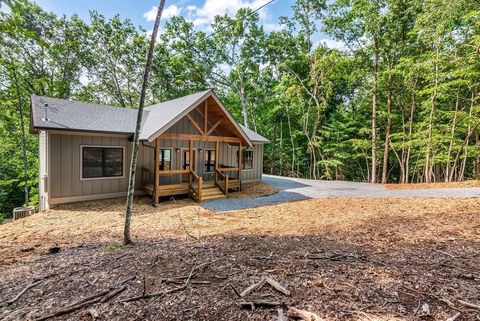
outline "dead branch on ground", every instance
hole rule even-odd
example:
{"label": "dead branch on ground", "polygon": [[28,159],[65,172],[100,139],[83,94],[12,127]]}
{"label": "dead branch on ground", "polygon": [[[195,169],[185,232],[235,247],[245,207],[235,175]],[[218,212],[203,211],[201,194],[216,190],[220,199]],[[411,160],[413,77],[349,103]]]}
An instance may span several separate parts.
{"label": "dead branch on ground", "polygon": [[320,318],[317,314],[303,310],[298,309],[294,307],[289,307],[287,314],[288,317],[299,318],[306,321],[325,321],[324,319]]}
{"label": "dead branch on ground", "polygon": [[19,299],[30,289],[42,283],[44,281],[42,280],[38,280],[32,282],[28,285],[13,298],[11,300],[7,301],[7,304],[10,305],[17,301]]}

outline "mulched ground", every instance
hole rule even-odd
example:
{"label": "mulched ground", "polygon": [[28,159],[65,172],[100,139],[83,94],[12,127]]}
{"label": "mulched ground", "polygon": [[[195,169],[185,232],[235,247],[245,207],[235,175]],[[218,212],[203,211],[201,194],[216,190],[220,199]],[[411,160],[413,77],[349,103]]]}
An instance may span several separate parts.
{"label": "mulched ground", "polygon": [[[212,215],[187,202],[180,206],[172,204],[158,212],[137,214],[133,231],[137,237],[134,247],[116,247],[113,243],[119,236],[117,221],[105,226],[99,219],[95,234],[91,225],[85,233],[75,234],[76,225],[52,238],[46,230],[42,230],[35,243],[43,236],[47,243],[30,248],[19,238],[24,247],[14,246],[12,235],[20,222],[8,223],[0,233],[1,259],[10,252],[23,253],[19,260],[7,262],[0,266],[0,320],[28,320],[47,315],[83,298],[103,290],[126,288],[121,293],[104,303],[98,302],[52,320],[92,320],[92,314],[98,320],[276,320],[277,308],[242,309],[239,305],[240,298],[235,294],[269,275],[292,292],[287,296],[267,286],[246,296],[245,301],[266,300],[311,311],[328,320],[445,320],[458,312],[463,315],[458,320],[480,320],[480,310],[466,307],[461,300],[480,305],[480,221],[478,217],[479,200],[469,199],[462,200],[402,199],[391,200],[329,199],[303,201],[242,211],[228,215]],[[74,215],[74,206],[47,213],[51,220],[57,218],[58,228],[62,230],[62,215]],[[128,302],[121,302],[138,295],[167,291],[186,284],[186,288],[151,298]],[[14,297],[27,285],[38,279],[43,281],[28,291],[17,301],[9,306],[6,302]],[[47,253],[53,239],[63,248],[56,254]],[[120,204],[105,219],[111,221],[121,208]],[[147,223],[157,219],[159,225],[152,229]],[[31,224],[39,224],[39,218],[32,217]],[[58,235],[62,235],[70,240],[58,240]],[[114,234],[104,233],[113,226]],[[92,213],[79,218],[85,221]],[[426,316],[426,304],[431,312]]]}
{"label": "mulched ground", "polygon": [[480,187],[480,180],[466,180],[468,181],[456,182],[449,182],[423,183],[419,183],[397,184],[382,184],[388,189],[394,190],[403,189],[432,189],[455,188],[465,188]]}

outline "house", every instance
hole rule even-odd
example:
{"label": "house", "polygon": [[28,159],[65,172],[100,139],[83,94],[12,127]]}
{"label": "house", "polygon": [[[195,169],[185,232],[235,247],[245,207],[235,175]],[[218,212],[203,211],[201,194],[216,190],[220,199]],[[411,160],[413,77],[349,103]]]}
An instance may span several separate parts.
{"label": "house", "polygon": [[[146,107],[143,114],[135,185],[137,194],[149,194],[157,204],[161,197],[188,194],[199,202],[204,200],[227,196],[230,190],[241,188],[242,183],[262,180],[264,144],[269,140],[237,123],[212,90],[197,93]],[[126,196],[134,133],[138,110],[31,95],[31,133],[39,133],[39,196],[40,210],[46,210],[53,205],[72,202],[103,199]]]}

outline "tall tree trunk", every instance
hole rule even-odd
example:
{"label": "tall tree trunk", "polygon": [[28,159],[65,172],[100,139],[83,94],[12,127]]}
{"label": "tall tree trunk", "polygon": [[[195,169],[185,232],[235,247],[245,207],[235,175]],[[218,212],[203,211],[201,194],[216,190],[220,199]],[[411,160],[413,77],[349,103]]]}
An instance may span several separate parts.
{"label": "tall tree trunk", "polygon": [[130,233],[130,229],[132,210],[132,206],[135,188],[135,176],[138,154],[139,139],[143,114],[146,92],[148,81],[149,73],[151,69],[154,48],[159,27],[161,16],[164,6],[166,0],[161,0],[159,5],[155,22],[152,34],[144,72],[142,85],[139,106],[137,114],[137,119],[134,137],[134,141],[132,151],[129,180],[126,209],[124,233],[124,244],[131,244],[132,242]]}
{"label": "tall tree trunk", "polygon": [[470,123],[471,119],[471,113],[476,100],[476,95],[475,91],[472,90],[472,98],[469,115],[469,123],[467,133],[463,143],[461,147],[458,151],[454,160],[453,166],[450,174],[451,178],[450,180],[452,180],[453,175],[456,171],[457,169],[458,163],[462,154],[462,151],[464,151],[465,155],[464,157],[467,158],[468,154],[467,153],[467,148],[469,144],[470,139],[472,135],[478,128],[480,124],[480,120],[476,122],[473,127],[472,127]]}
{"label": "tall tree trunk", "polygon": [[413,121],[415,113],[416,107],[416,90],[417,78],[414,83],[414,86],[412,94],[412,100],[410,113],[409,120],[408,144],[405,163],[406,174],[403,183],[407,183],[409,182],[410,164],[411,144],[411,140],[413,131]]}
{"label": "tall tree trunk", "polygon": [[241,104],[242,114],[244,122],[244,126],[248,128],[250,127],[246,100],[245,93],[244,83],[243,79],[241,75],[239,75],[240,85],[240,93]]}
{"label": "tall tree trunk", "polygon": [[275,158],[274,160],[275,150],[275,140],[276,126],[276,122],[274,121],[273,127],[272,138],[272,142],[271,159],[270,174],[273,175],[274,173],[274,164]]}
{"label": "tall tree trunk", "polygon": [[371,159],[372,157],[371,166],[371,183],[376,183],[377,175],[376,153],[377,151],[377,126],[376,121],[377,115],[377,96],[378,78],[379,56],[379,46],[377,37],[375,35],[374,40],[375,51],[374,62],[374,80],[372,98],[372,111],[371,128],[372,132],[371,137]]}
{"label": "tall tree trunk", "polygon": [[459,92],[459,88],[457,88],[456,102],[455,107],[455,111],[454,118],[453,118],[451,131],[450,140],[449,146],[447,154],[447,161],[445,171],[445,182],[449,182],[450,180],[450,163],[451,155],[454,143],[454,139],[457,121],[457,117],[459,109],[460,96]]}
{"label": "tall tree trunk", "polygon": [[[480,156],[476,156],[474,160],[475,176],[475,177],[478,181],[480,178]],[[479,128],[475,129],[475,148],[478,152],[479,144],[479,136],[478,129]]]}
{"label": "tall tree trunk", "polygon": [[283,176],[283,169],[284,163],[283,165],[284,156],[283,139],[283,121],[284,120],[280,119],[280,154],[279,158],[280,164],[280,176]]}
{"label": "tall tree trunk", "polygon": [[286,109],[287,117],[289,132],[290,139],[292,148],[292,158],[291,169],[292,173],[291,173],[293,177],[297,177],[296,173],[295,172],[295,153],[296,147],[295,149],[294,139],[292,133],[291,120],[288,106]]}
{"label": "tall tree trunk", "polygon": [[434,87],[433,92],[431,98],[431,106],[429,118],[428,133],[428,139],[426,149],[425,163],[424,170],[424,178],[426,183],[430,183],[432,178],[432,167],[430,163],[431,151],[432,140],[433,132],[433,117],[435,112],[435,108],[437,96],[439,77],[439,46],[438,43],[436,47],[435,66],[435,76]]}
{"label": "tall tree trunk", "polygon": [[390,134],[392,118],[391,114],[392,102],[391,77],[392,79],[391,74],[389,74],[387,80],[387,119],[385,131],[384,152],[382,172],[382,184],[387,183],[388,177],[388,162],[389,154]]}
{"label": "tall tree trunk", "polygon": [[475,129],[476,132],[477,128],[475,128],[472,130],[471,126],[471,122],[472,114],[476,99],[474,90],[472,90],[471,101],[468,120],[468,127],[467,131],[469,139],[466,140],[464,147],[464,157],[462,161],[462,165],[460,170],[459,177],[458,176],[459,181],[463,181],[464,180],[464,176],[468,154],[468,147],[470,139],[470,137]]}
{"label": "tall tree trunk", "polygon": [[26,136],[24,116],[24,112],[22,106],[22,97],[20,89],[19,81],[17,75],[15,67],[12,67],[13,76],[16,90],[17,98],[17,106],[20,118],[20,123],[22,146],[23,161],[24,173],[24,202],[27,207],[29,204],[29,194],[28,173],[28,169],[27,146],[27,141]]}

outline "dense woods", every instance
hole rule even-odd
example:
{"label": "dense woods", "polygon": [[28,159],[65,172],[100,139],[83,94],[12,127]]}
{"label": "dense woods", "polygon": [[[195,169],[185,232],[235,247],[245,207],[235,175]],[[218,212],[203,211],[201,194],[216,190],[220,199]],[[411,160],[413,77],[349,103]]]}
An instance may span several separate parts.
{"label": "dense woods", "polygon": [[[479,127],[480,123],[480,2],[476,0],[297,0],[289,17],[280,18],[276,31],[266,32],[259,20],[258,12],[243,8],[234,16],[217,16],[208,32],[199,31],[183,17],[172,17],[163,25],[155,48],[149,85],[146,95],[146,104],[163,101],[212,87],[238,120],[272,141],[265,149],[265,173],[308,178],[383,182],[450,182],[480,177]],[[74,16],[57,16],[26,0],[1,2],[0,21],[0,213],[10,212],[13,207],[37,201],[37,137],[29,132],[29,98],[31,94],[109,104],[129,108],[138,107],[148,46],[149,32],[118,16],[108,19],[92,10],[89,22]],[[342,46],[338,50],[316,40],[320,31]]]}

